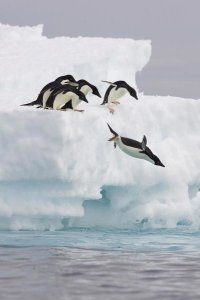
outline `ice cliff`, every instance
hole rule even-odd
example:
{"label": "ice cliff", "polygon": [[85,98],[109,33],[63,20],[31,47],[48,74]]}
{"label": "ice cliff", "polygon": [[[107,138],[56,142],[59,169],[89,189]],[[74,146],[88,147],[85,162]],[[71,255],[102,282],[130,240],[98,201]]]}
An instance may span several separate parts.
{"label": "ice cliff", "polygon": [[[105,106],[100,106],[101,100],[92,95],[88,96],[89,104],[82,104],[85,113],[50,111],[18,107],[22,103],[34,100],[42,87],[60,75],[73,74],[76,79],[84,78],[98,86],[102,96],[108,86],[100,81],[123,79],[137,89],[135,76],[149,61],[151,53],[151,41],[135,41],[130,39],[78,38],[61,37],[50,39],[42,36],[42,26],[30,27],[14,27],[7,25],[0,25],[0,158],[0,229],[62,229],[67,226],[106,226],[131,227],[139,223],[143,226],[174,227],[182,224],[186,226],[199,226],[200,204],[200,157],[199,153],[200,145],[200,102],[195,100],[156,96],[145,96],[138,89],[139,102],[126,95],[114,115],[110,115]],[[160,168],[145,161],[138,160],[126,155],[107,141],[110,136],[106,121],[120,134],[141,141],[144,133],[147,137],[148,145],[167,167]]]}

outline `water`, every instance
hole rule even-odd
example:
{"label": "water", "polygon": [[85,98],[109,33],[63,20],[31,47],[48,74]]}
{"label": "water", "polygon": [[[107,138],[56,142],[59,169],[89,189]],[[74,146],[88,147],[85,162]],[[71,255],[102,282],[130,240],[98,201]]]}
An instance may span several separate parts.
{"label": "water", "polygon": [[200,281],[200,232],[195,232],[188,228],[147,230],[135,229],[135,230],[70,228],[65,231],[44,232],[30,231],[5,231],[0,233],[0,290],[1,300],[14,299],[44,300],[49,299],[136,299],[199,299],[200,295],[199,285]]}

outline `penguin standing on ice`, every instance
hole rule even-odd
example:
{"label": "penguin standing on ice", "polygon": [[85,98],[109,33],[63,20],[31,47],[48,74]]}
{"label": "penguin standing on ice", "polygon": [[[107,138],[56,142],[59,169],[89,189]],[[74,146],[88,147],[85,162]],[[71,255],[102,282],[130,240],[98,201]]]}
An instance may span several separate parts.
{"label": "penguin standing on ice", "polygon": [[72,109],[75,111],[83,112],[83,110],[79,110],[76,108],[81,101],[88,103],[88,101],[83,93],[80,91],[75,87],[68,85],[60,89],[54,91],[49,97],[47,101],[46,106],[55,110],[61,110]]}
{"label": "penguin standing on ice", "polygon": [[40,92],[36,100],[25,104],[20,105],[23,106],[31,106],[38,105],[38,107],[41,107],[46,108],[46,102],[49,97],[54,90],[57,89],[62,88],[64,85],[69,84],[74,86],[78,86],[78,84],[76,84],[76,82],[73,76],[71,75],[65,75],[59,77],[54,81],[49,83],[45,86],[43,88]]}
{"label": "penguin standing on ice", "polygon": [[86,95],[89,93],[87,92],[90,92],[95,95],[101,98],[101,96],[96,86],[93,85],[87,81],[83,79],[81,79],[77,81],[78,87],[78,89]]}
{"label": "penguin standing on ice", "polygon": [[157,156],[153,154],[151,150],[147,147],[147,141],[146,136],[144,136],[142,142],[140,142],[124,137],[119,136],[111,127],[107,124],[111,132],[114,136],[107,141],[113,141],[114,143],[114,147],[118,146],[122,151],[131,156],[137,158],[146,160],[152,163],[152,164],[160,166],[165,167]]}
{"label": "penguin standing on ice", "polygon": [[114,113],[114,109],[112,107],[111,109],[111,104],[120,104],[120,102],[116,101],[119,99],[127,93],[128,93],[137,100],[138,100],[137,94],[134,88],[133,88],[124,81],[122,81],[120,80],[113,83],[108,81],[102,81],[110,84],[105,94],[104,99],[102,103],[102,105],[108,104],[108,108],[111,113]]}

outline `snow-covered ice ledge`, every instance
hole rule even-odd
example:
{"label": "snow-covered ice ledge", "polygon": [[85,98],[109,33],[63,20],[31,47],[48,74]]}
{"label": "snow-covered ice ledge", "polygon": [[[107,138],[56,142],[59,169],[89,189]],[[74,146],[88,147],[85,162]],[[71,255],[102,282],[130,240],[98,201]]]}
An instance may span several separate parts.
{"label": "snow-covered ice ledge", "polygon": [[0,109],[9,109],[16,108],[20,103],[34,99],[41,88],[48,82],[63,74],[73,74],[77,79],[84,78],[92,82],[102,88],[101,80],[115,80],[124,79],[134,86],[136,85],[135,80],[135,74],[145,66],[149,60],[151,55],[151,42],[143,40],[137,41],[130,39],[97,38],[79,37],[75,38],[65,37],[49,38],[42,36],[42,25],[31,27],[23,27],[4,25],[0,25],[0,59],[1,63],[0,84]]}

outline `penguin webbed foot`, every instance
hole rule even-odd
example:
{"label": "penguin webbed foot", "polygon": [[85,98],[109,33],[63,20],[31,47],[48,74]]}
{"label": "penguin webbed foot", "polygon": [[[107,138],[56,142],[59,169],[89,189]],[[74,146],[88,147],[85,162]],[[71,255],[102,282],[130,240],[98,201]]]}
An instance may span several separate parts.
{"label": "penguin webbed foot", "polygon": [[108,108],[110,113],[113,114],[114,114],[115,110],[114,109],[109,107],[110,108]]}
{"label": "penguin webbed foot", "polygon": [[114,100],[116,101],[112,101],[112,103],[116,104],[114,105],[119,105],[120,103],[121,102]]}

